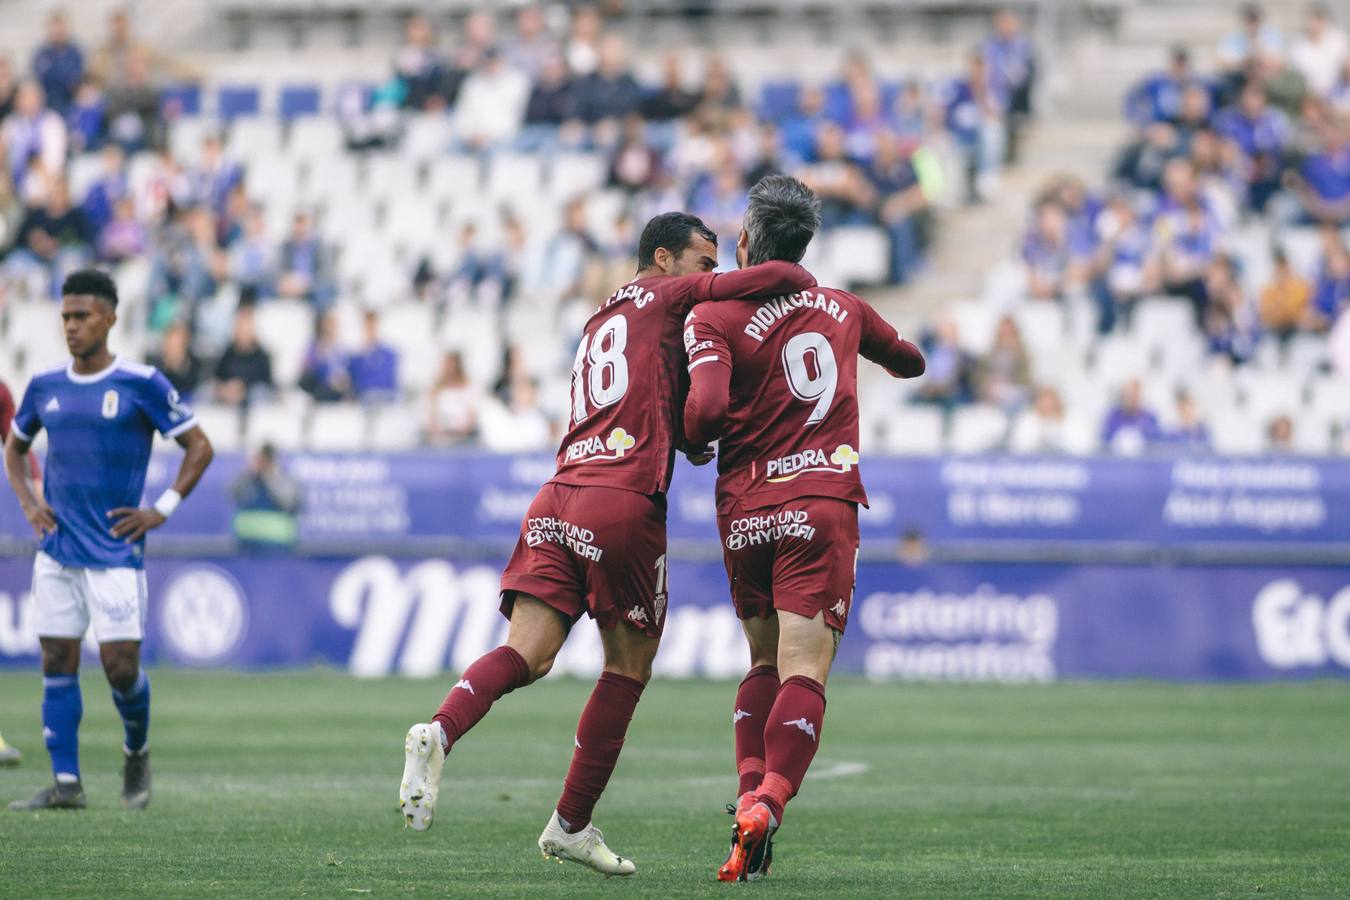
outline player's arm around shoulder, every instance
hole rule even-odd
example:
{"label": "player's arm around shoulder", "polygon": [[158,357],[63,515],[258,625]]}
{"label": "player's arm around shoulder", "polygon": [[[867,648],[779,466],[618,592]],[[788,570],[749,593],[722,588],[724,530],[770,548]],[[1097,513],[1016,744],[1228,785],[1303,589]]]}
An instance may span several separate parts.
{"label": "player's arm around shoulder", "polygon": [[923,374],[927,365],[918,345],[904,339],[871,305],[861,298],[845,292],[839,292],[852,301],[857,309],[861,326],[859,352],[865,358],[883,367],[893,376],[899,378],[913,378]]}
{"label": "player's arm around shoulder", "polygon": [[730,272],[720,273],[716,272],[693,276],[692,300],[696,303],[740,299],[756,299],[794,293],[816,286],[817,282],[810,272],[798,264],[782,260],[772,260]]}
{"label": "player's arm around shoulder", "polygon": [[692,445],[705,447],[720,436],[729,407],[732,359],[721,316],[716,309],[693,310],[686,319],[684,338],[690,383],[684,414],[684,430],[687,441]]}

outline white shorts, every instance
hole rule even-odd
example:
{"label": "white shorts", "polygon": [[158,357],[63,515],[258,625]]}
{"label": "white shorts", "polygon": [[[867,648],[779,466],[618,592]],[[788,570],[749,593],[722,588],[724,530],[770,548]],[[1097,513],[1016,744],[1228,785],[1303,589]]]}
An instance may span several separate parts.
{"label": "white shorts", "polygon": [[65,566],[40,551],[35,557],[33,581],[33,614],[36,633],[40,637],[82,639],[91,624],[98,643],[143,640],[148,594],[144,570],[130,568],[99,569]]}

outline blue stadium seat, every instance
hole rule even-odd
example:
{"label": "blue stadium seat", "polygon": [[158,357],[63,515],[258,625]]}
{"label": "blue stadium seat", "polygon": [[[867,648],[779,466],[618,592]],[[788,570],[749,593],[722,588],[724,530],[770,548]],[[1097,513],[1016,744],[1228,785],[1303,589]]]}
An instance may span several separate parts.
{"label": "blue stadium seat", "polygon": [[166,86],[160,92],[160,109],[162,114],[167,116],[171,115],[198,116],[201,112],[201,90],[198,85],[185,83]]}
{"label": "blue stadium seat", "polygon": [[846,121],[851,117],[852,109],[851,98],[846,84],[841,81],[832,81],[824,86],[824,115],[830,120],[841,123]]}
{"label": "blue stadium seat", "polygon": [[243,86],[228,86],[219,88],[218,97],[218,114],[220,118],[227,121],[239,116],[250,115],[258,115],[260,111],[260,92],[257,87]]}
{"label": "blue stadium seat", "polygon": [[290,85],[282,87],[279,98],[279,115],[283,121],[289,121],[300,116],[311,115],[317,115],[320,110],[320,88],[316,85]]}
{"label": "blue stadium seat", "polygon": [[796,112],[801,86],[797,81],[766,81],[761,88],[759,113],[761,118],[770,121],[780,121],[791,116]]}

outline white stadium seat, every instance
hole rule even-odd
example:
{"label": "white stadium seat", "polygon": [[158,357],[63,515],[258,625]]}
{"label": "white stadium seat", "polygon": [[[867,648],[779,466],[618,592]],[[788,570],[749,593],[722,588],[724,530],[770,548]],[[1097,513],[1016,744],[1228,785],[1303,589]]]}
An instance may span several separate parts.
{"label": "white stadium seat", "polygon": [[966,300],[952,303],[947,311],[958,328],[960,345],[967,352],[977,356],[983,356],[992,345],[998,322],[1001,313],[994,307],[983,302]]}
{"label": "white stadium seat", "polygon": [[1240,394],[1243,398],[1243,408],[1259,421],[1265,421],[1277,414],[1295,415],[1303,405],[1303,379],[1278,371],[1255,372],[1243,369],[1239,374],[1238,381]]}
{"label": "white stadium seat", "polygon": [[409,121],[401,147],[402,154],[410,159],[421,161],[431,160],[447,152],[453,141],[453,131],[450,117],[442,112],[415,114]]}
{"label": "white stadium seat", "polygon": [[365,450],[369,443],[369,424],[366,409],[358,404],[317,404],[314,408],[309,425],[307,445],[310,450],[333,452]]}
{"label": "white stadium seat", "polygon": [[506,200],[539,195],[542,191],[543,177],[543,163],[538,155],[499,153],[489,159],[486,187],[488,196],[495,201]]}
{"label": "white stadium seat", "polygon": [[1066,345],[1066,317],[1063,309],[1055,303],[1031,302],[1018,307],[1012,314],[1018,327],[1024,344],[1029,354],[1036,356],[1054,354]]}
{"label": "white stadium seat", "polygon": [[201,404],[194,403],[193,407],[198,423],[211,442],[214,449],[220,452],[231,452],[239,450],[242,445],[242,418],[239,408],[210,404]]}
{"label": "white stadium seat", "polygon": [[846,285],[872,285],[885,283],[889,274],[890,244],[886,231],[870,226],[845,226],[828,233],[828,252],[833,268]]}
{"label": "white stadium seat", "polygon": [[226,145],[226,157],[251,165],[256,161],[274,158],[280,154],[282,142],[281,125],[274,115],[260,115],[237,118],[230,124]]}
{"label": "white stadium seat", "polygon": [[1267,423],[1238,408],[1226,407],[1212,410],[1207,417],[1210,427],[1213,446],[1217,453],[1233,455],[1254,455],[1263,451],[1265,444],[1265,429]]}
{"label": "white stadium seat", "polygon": [[977,454],[999,449],[1004,443],[1009,427],[1008,416],[997,407],[982,404],[957,408],[952,412],[948,440],[948,449],[954,454]]}
{"label": "white stadium seat", "polygon": [[298,119],[292,124],[286,148],[287,154],[296,160],[342,159],[343,136],[338,122],[331,118],[322,116],[310,116]]}
{"label": "white stadium seat", "polygon": [[553,159],[549,169],[549,194],[555,202],[562,203],[576,196],[588,194],[603,187],[606,180],[608,165],[605,159],[597,153],[566,153],[558,156]]}
{"label": "white stadium seat", "polygon": [[296,384],[302,371],[304,357],[313,339],[314,331],[314,311],[308,303],[298,300],[277,299],[260,304],[257,309],[257,331],[259,343],[271,354],[274,381],[280,386],[288,387]]}
{"label": "white stadium seat", "polygon": [[70,195],[75,206],[81,204],[91,186],[102,175],[103,165],[100,153],[85,153],[71,159],[69,164],[68,181]]}
{"label": "white stadium seat", "polygon": [[942,410],[937,407],[916,405],[899,408],[881,423],[881,449],[885,454],[906,455],[938,455],[942,448],[944,418]]}
{"label": "white stadium seat", "polygon": [[427,192],[436,199],[450,202],[453,206],[466,198],[478,196],[481,189],[481,165],[476,157],[464,155],[450,155],[433,160],[429,166]]}
{"label": "white stadium seat", "polygon": [[199,163],[203,140],[209,135],[219,135],[221,131],[220,122],[204,117],[183,117],[173,121],[169,128],[169,148],[174,158],[187,170]]}
{"label": "white stadium seat", "polygon": [[424,405],[419,403],[384,405],[375,410],[370,430],[371,449],[381,451],[404,451],[416,448],[420,439],[424,421]]}
{"label": "white stadium seat", "polygon": [[246,446],[252,450],[268,442],[283,451],[301,449],[304,430],[304,409],[300,404],[276,402],[250,406],[246,420]]}

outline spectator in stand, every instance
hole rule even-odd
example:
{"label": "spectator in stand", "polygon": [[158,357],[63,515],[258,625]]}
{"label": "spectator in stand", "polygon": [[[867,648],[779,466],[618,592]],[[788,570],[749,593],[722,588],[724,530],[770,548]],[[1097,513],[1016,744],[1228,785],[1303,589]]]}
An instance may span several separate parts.
{"label": "spectator in stand", "polygon": [[1303,215],[1307,222],[1341,226],[1350,223],[1350,113],[1328,118],[1321,128],[1321,148],[1306,158],[1297,174],[1291,176],[1288,183],[1302,205]]}
{"label": "spectator in stand", "polygon": [[1350,115],[1350,53],[1348,52],[1337,79],[1328,97],[1331,109],[1340,115]]}
{"label": "spectator in stand", "polygon": [[661,86],[647,96],[643,104],[643,113],[647,119],[655,121],[668,121],[686,116],[693,112],[699,101],[699,95],[686,89],[684,82],[681,57],[678,51],[670,51],[663,57]]}
{"label": "spectator in stand", "polygon": [[567,203],[563,216],[563,227],[549,239],[544,248],[538,271],[532,273],[525,286],[526,294],[549,303],[577,298],[582,292],[587,273],[599,249],[588,228],[585,197],[577,197]]}
{"label": "spectator in stand", "polygon": [[322,310],[332,303],[335,293],[330,254],[314,232],[311,218],[308,213],[301,211],[294,215],[290,236],[281,246],[277,268],[278,275],[276,286],[278,295],[284,297],[306,299]]}
{"label": "spectator in stand", "polygon": [[821,202],[821,226],[828,228],[852,224],[869,224],[875,199],[873,188],[861,166],[846,156],[844,132],[837,124],[829,123],[822,127],[818,135],[813,160],[797,173],[797,177],[815,193]]}
{"label": "spectator in stand", "polygon": [[[494,305],[504,294],[504,278],[500,254],[484,248],[479,238],[479,230],[476,222],[468,221],[461,226],[457,251],[457,260],[452,270],[443,280],[442,288],[445,298],[452,307],[462,306],[473,299],[487,300]],[[430,259],[423,259],[425,277],[435,278]]]}
{"label": "spectator in stand", "polygon": [[1196,402],[1190,393],[1181,389],[1176,395],[1176,425],[1162,436],[1162,441],[1175,450],[1185,453],[1210,451],[1211,446],[1210,430],[1201,417]]}
{"label": "spectator in stand", "polygon": [[1075,253],[1070,239],[1068,218],[1061,204],[1051,197],[1043,197],[1037,204],[1032,223],[1023,239],[1021,255],[1026,267],[1029,293],[1035,299],[1059,299],[1077,291],[1085,284],[1090,271],[1089,260]]}
{"label": "spectator in stand", "polygon": [[81,51],[70,39],[68,23],[64,10],[57,10],[49,15],[47,22],[47,40],[35,53],[32,66],[34,76],[42,86],[48,106],[57,113],[63,115],[72,103],[77,89],[84,75],[84,60]]}
{"label": "spectator in stand", "polygon": [[999,321],[992,347],[976,365],[974,376],[977,398],[981,402],[998,406],[1012,414],[1027,402],[1031,388],[1031,375],[1030,360],[1018,328],[1012,317],[1004,315]]}
{"label": "spectator in stand", "polygon": [[1332,23],[1328,5],[1322,2],[1314,2],[1307,8],[1303,30],[1293,43],[1290,54],[1290,64],[1301,74],[1310,92],[1328,98],[1337,85],[1343,65],[1350,56],[1350,48],[1345,33]]}
{"label": "spectator in stand", "polygon": [[1198,80],[1191,82],[1181,90],[1178,111],[1165,120],[1147,122],[1141,127],[1139,138],[1124,151],[1115,167],[1115,177],[1127,180],[1135,187],[1156,190],[1161,186],[1164,167],[1168,161],[1180,154],[1185,154],[1197,135],[1209,129],[1212,110],[1212,94],[1208,87]]}
{"label": "spectator in stand", "polygon": [[214,294],[228,273],[227,261],[217,244],[214,226],[210,213],[200,207],[191,207],[181,211],[170,226],[159,230],[154,243],[148,292],[151,303],[151,328],[163,328],[168,322],[184,317],[194,317],[198,304]]}
{"label": "spectator in stand", "polygon": [[1035,48],[1030,38],[1025,34],[1021,20],[1011,9],[1003,9],[994,14],[994,31],[984,42],[982,52],[989,65],[990,74],[996,90],[1008,99],[1008,133],[1006,162],[1016,162],[1020,134],[1024,123],[1031,117],[1036,71]]}
{"label": "spectator in stand", "polygon": [[536,76],[525,108],[524,121],[527,133],[522,135],[522,139],[528,142],[527,149],[537,149],[545,145],[539,136],[531,140],[528,132],[541,126],[551,129],[576,118],[577,108],[574,85],[568,74],[564,60],[559,53],[544,60]]}
{"label": "spectator in stand", "polygon": [[98,177],[87,189],[81,204],[81,208],[92,230],[98,234],[112,220],[117,203],[126,198],[130,198],[129,187],[124,169],[124,155],[120,147],[114,144],[107,144],[100,153],[101,172]]}
{"label": "spectator in stand", "polygon": [[128,54],[122,66],[122,76],[108,88],[107,104],[108,137],[119,144],[128,154],[147,149],[158,149],[164,146],[164,129],[159,107],[159,91],[153,82],[149,57],[143,48],[133,48]]}
{"label": "spectator in stand", "polygon": [[92,258],[94,236],[82,211],[71,205],[68,185],[63,178],[57,178],[52,183],[45,205],[28,210],[19,228],[14,248],[5,260],[6,269],[18,277],[35,270],[45,271],[54,288],[60,285],[65,273],[87,265]]}
{"label": "spectator in stand", "polygon": [[197,390],[203,377],[202,364],[192,350],[189,328],[182,320],[171,323],[163,333],[159,354],[151,354],[148,362],[162,372],[166,378],[185,400],[190,401]]}
{"label": "spectator in stand", "polygon": [[1009,437],[1009,448],[1011,452],[1020,454],[1063,453],[1072,452],[1072,444],[1070,422],[1066,416],[1063,401],[1055,387],[1046,385],[1036,390],[1032,406],[1020,413],[1015,421]]}
{"label": "spectator in stand", "polygon": [[992,81],[983,54],[977,51],[971,54],[966,75],[953,84],[946,108],[946,128],[963,157],[966,176],[966,202],[974,204],[989,199],[996,185],[998,169],[1004,159],[1006,142],[1006,115],[1007,99]]}
{"label": "spectator in stand", "polygon": [[1286,414],[1279,414],[1267,422],[1265,452],[1276,454],[1290,454],[1298,451],[1294,443],[1294,424],[1292,418]]}
{"label": "spectator in stand", "polygon": [[1111,333],[1118,320],[1129,326],[1135,304],[1140,298],[1156,293],[1159,286],[1159,272],[1153,256],[1150,231],[1140,219],[1128,194],[1119,191],[1111,199],[1107,207],[1098,214],[1095,223],[1097,246],[1093,268],[1092,293],[1098,307],[1098,329],[1101,334]]}
{"label": "spectator in stand", "polygon": [[1200,196],[1194,168],[1188,160],[1176,159],[1169,163],[1164,173],[1165,195],[1154,224],[1154,245],[1158,254],[1162,285],[1165,293],[1186,297],[1192,301],[1198,323],[1202,319],[1206,297],[1204,287],[1205,273],[1220,248],[1223,235],[1221,224]]}
{"label": "spectator in stand", "polygon": [[443,359],[441,370],[428,395],[428,411],[426,433],[427,441],[435,446],[446,446],[469,441],[477,435],[479,412],[484,399],[481,393],[470,384],[459,352],[448,352]]}
{"label": "spectator in stand", "polygon": [[485,150],[500,146],[514,139],[522,126],[530,91],[530,83],[525,74],[509,66],[495,48],[489,48],[484,54],[482,65],[467,76],[460,91],[455,110],[455,131],[468,147],[474,150]]}
{"label": "spectator in stand", "polygon": [[400,88],[401,104],[404,108],[415,110],[440,110],[453,101],[458,92],[462,74],[451,70],[436,48],[436,40],[430,21],[425,15],[415,14],[406,22],[404,43],[396,52],[393,62],[394,77]]}
{"label": "spectator in stand", "polygon": [[349,354],[340,346],[337,317],[331,311],[320,314],[317,321],[317,334],[306,355],[298,385],[318,403],[331,403],[352,399],[353,388],[349,365]]}
{"label": "spectator in stand", "polygon": [[491,55],[499,53],[500,49],[496,31],[496,19],[492,13],[480,10],[472,12],[464,19],[461,29],[461,40],[452,52],[451,67],[458,71],[468,73],[481,69],[487,62]]}
{"label": "spectator in stand", "polygon": [[1222,110],[1215,118],[1215,131],[1238,147],[1244,157],[1248,190],[1247,205],[1259,213],[1263,212],[1270,198],[1279,189],[1285,151],[1291,139],[1290,125],[1283,113],[1268,106],[1266,90],[1260,83],[1252,81],[1242,88],[1237,107]]}
{"label": "spectator in stand", "polygon": [[803,87],[799,96],[797,110],[781,126],[783,145],[787,156],[802,160],[808,160],[814,157],[818,133],[829,121],[825,114],[825,98],[823,89],[819,85],[811,84]]}
{"label": "spectator in stand", "polygon": [[228,263],[230,278],[243,288],[262,296],[271,296],[276,275],[277,248],[267,231],[267,225],[263,208],[256,204],[249,204],[243,218],[242,233],[230,246],[228,252]]}
{"label": "spectator in stand", "polygon": [[570,25],[570,34],[564,50],[568,67],[575,77],[584,78],[597,70],[600,57],[600,37],[603,26],[603,20],[597,8],[591,4],[583,4],[573,9]]}
{"label": "spectator in stand", "polygon": [[631,114],[624,121],[623,136],[611,158],[608,183],[631,194],[649,189],[655,182],[662,166],[661,154],[647,142],[644,119],[636,114]]}
{"label": "spectator in stand", "polygon": [[102,261],[110,263],[118,263],[141,257],[145,254],[149,246],[149,234],[143,223],[137,219],[134,202],[128,197],[124,197],[116,202],[114,218],[98,232],[97,245],[97,256]]}
{"label": "spectator in stand", "polygon": [[73,100],[66,114],[67,133],[69,144],[69,154],[73,156],[98,150],[105,136],[106,114],[106,99],[100,84],[87,77],[78,86]]}
{"label": "spectator in stand", "polygon": [[[779,128],[772,123],[762,123],[759,127],[756,152],[749,165],[745,179],[746,187],[751,187],[770,174],[784,174],[785,162]],[[800,166],[800,159],[795,163]]]}
{"label": "spectator in stand", "polygon": [[537,79],[548,62],[559,57],[561,52],[559,44],[547,30],[543,13],[539,6],[533,3],[528,3],[517,9],[514,20],[515,34],[504,46],[505,57],[511,66],[523,72],[532,80]]}
{"label": "spectator in stand", "polygon": [[1144,131],[1155,125],[1173,125],[1181,118],[1183,96],[1189,89],[1203,83],[1192,69],[1189,50],[1183,46],[1177,45],[1170,49],[1167,69],[1148,75],[1127,93],[1125,101],[1126,116],[1137,129]]}
{"label": "spectator in stand", "polygon": [[241,304],[236,313],[232,337],[215,369],[216,395],[218,401],[233,406],[243,406],[267,398],[275,389],[273,380],[270,356],[258,343],[256,333],[256,312],[254,304]]}
{"label": "spectator in stand", "polygon": [[876,218],[887,231],[890,242],[889,281],[902,285],[913,276],[922,261],[930,213],[928,200],[910,155],[903,152],[898,138],[888,132],[878,134],[870,175],[875,195],[880,199]]}
{"label": "spectator in stand", "polygon": [[724,111],[737,109],[743,106],[740,92],[724,57],[715,53],[707,61],[702,89],[698,97],[697,106],[713,111]]}
{"label": "spectator in stand", "polygon": [[1312,289],[1308,282],[1293,270],[1283,249],[1278,247],[1273,254],[1275,267],[1272,280],[1261,291],[1258,307],[1262,326],[1284,345],[1308,320]]}
{"label": "spectator in stand", "polygon": [[533,379],[521,376],[510,383],[506,404],[490,401],[484,407],[480,421],[482,443],[487,450],[500,453],[521,453],[543,451],[552,446],[553,430],[550,422],[538,404],[537,386]]}
{"label": "spectator in stand", "polygon": [[170,79],[181,81],[198,81],[201,74],[197,68],[156,49],[135,37],[128,11],[118,8],[109,15],[108,38],[95,52],[90,68],[91,74],[110,91],[142,77],[131,70],[139,66],[146,68],[147,80],[152,82]]}
{"label": "spectator in stand", "polygon": [[364,343],[362,349],[351,357],[349,367],[351,386],[356,398],[364,403],[378,403],[391,402],[397,399],[399,359],[396,351],[379,338],[379,314],[373,310],[368,310],[363,317]]}
{"label": "spectator in stand", "polygon": [[36,156],[47,173],[55,173],[64,169],[68,143],[66,126],[61,116],[45,106],[43,90],[37,82],[32,80],[21,83],[17,91],[13,110],[0,127],[0,145],[6,150],[9,172],[16,186],[22,186],[24,176]]}
{"label": "spectator in stand", "polygon": [[1233,364],[1242,364],[1253,357],[1260,337],[1259,316],[1237,278],[1233,262],[1228,256],[1220,254],[1211,263],[1206,273],[1204,284],[1205,302],[1202,327],[1210,355],[1226,358]]}
{"label": "spectator in stand", "polygon": [[298,527],[296,518],[302,507],[303,494],[299,483],[287,474],[279,463],[275,446],[266,443],[250,458],[248,468],[240,474],[230,487],[230,494],[237,509],[231,525],[241,550],[248,553],[265,554],[290,551],[298,539]]}
{"label": "spectator in stand", "polygon": [[12,62],[8,56],[0,54],[0,122],[7,118],[14,109],[19,83],[15,75]]}
{"label": "spectator in stand", "polygon": [[224,158],[220,137],[210,133],[202,140],[199,164],[188,174],[194,204],[204,206],[216,217],[223,217],[231,191],[243,181],[244,173],[240,166]]}
{"label": "spectator in stand", "polygon": [[919,402],[936,404],[947,408],[970,402],[974,395],[972,384],[975,361],[961,346],[958,325],[949,317],[942,317],[933,330],[922,335],[922,343],[926,365],[925,376],[919,384],[915,399]]}
{"label": "spectator in stand", "polygon": [[930,101],[919,82],[913,79],[908,79],[896,94],[889,114],[892,130],[898,138],[907,141],[922,141],[932,129],[931,123],[934,113]]}
{"label": "spectator in stand", "polygon": [[873,81],[859,86],[852,94],[852,107],[845,123],[846,146],[848,155],[862,164],[870,163],[877,152],[876,146],[882,135],[891,133],[891,123],[883,105],[880,87]]}
{"label": "spectator in stand", "polygon": [[1323,248],[1315,290],[1310,324],[1314,330],[1325,333],[1350,306],[1350,251],[1335,228],[1327,226],[1322,229]]}
{"label": "spectator in stand", "polygon": [[1278,29],[1265,23],[1264,11],[1258,3],[1246,3],[1241,8],[1239,30],[1223,39],[1218,48],[1219,61],[1225,75],[1233,84],[1242,81],[1250,64],[1268,57],[1280,57],[1284,54],[1285,41]]}
{"label": "spectator in stand", "polygon": [[1247,182],[1242,172],[1243,160],[1235,145],[1221,140],[1212,130],[1198,130],[1190,139],[1190,160],[1197,179],[1197,188],[1207,207],[1214,213],[1222,228],[1226,230],[1237,226],[1249,191]]}
{"label": "spectator in stand", "polygon": [[576,82],[577,114],[582,121],[593,126],[602,122],[613,123],[641,110],[642,90],[629,69],[626,47],[621,37],[611,34],[604,37],[600,44],[598,67],[591,73]]}
{"label": "spectator in stand", "polygon": [[1131,378],[1122,388],[1119,403],[1109,413],[1103,429],[1103,442],[1112,453],[1124,456],[1139,456],[1159,440],[1161,432],[1156,416],[1143,406],[1142,387],[1139,378]]}

